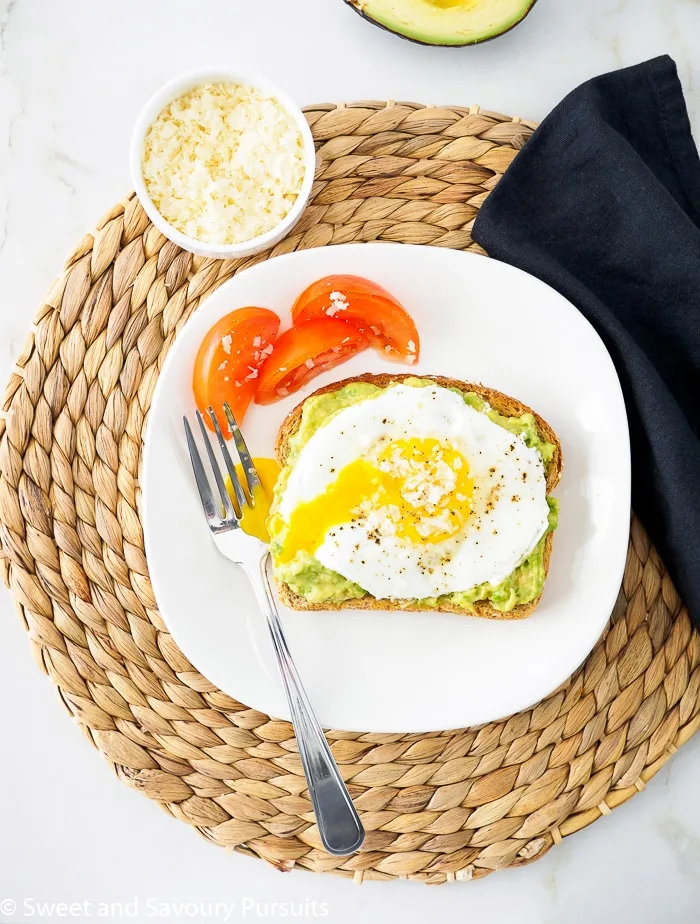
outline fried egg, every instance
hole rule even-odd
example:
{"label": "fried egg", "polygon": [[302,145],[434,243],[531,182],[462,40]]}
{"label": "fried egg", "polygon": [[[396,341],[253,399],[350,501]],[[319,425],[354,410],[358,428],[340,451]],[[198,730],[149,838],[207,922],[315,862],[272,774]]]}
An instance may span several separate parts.
{"label": "fried egg", "polygon": [[298,454],[277,510],[284,534],[279,561],[291,561],[304,552],[380,599],[420,599],[473,588],[487,582],[494,586],[510,575],[535,546],[548,527],[545,472],[541,456],[519,436],[490,420],[486,414],[467,405],[459,393],[436,385],[419,387],[396,384],[337,413],[314,433]]}

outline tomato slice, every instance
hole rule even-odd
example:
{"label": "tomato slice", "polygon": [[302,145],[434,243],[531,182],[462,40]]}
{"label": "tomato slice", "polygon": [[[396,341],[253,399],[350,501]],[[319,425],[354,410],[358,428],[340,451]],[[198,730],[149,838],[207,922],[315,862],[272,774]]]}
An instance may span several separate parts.
{"label": "tomato slice", "polygon": [[364,333],[371,345],[380,351],[389,359],[414,364],[418,359],[420,347],[418,331],[411,317],[399,302],[385,289],[368,279],[351,275],[333,275],[322,278],[308,287],[297,299],[292,309],[294,324],[314,318],[329,317],[349,321]]}
{"label": "tomato slice", "polygon": [[317,375],[335,366],[369,346],[368,338],[350,323],[327,317],[322,317],[300,322],[285,332],[276,340],[272,353],[262,366],[256,396],[256,403],[269,404],[296,391]]}
{"label": "tomato slice", "polygon": [[[223,403],[228,402],[237,421],[241,422],[256,391],[259,368],[269,356],[280,325],[280,318],[269,309],[258,307],[244,307],[234,311],[219,320],[207,333],[200,347],[194,364],[193,383],[196,404],[208,425],[213,429],[206,410],[211,405],[214,409],[224,430]],[[225,433],[229,432],[226,424]]]}

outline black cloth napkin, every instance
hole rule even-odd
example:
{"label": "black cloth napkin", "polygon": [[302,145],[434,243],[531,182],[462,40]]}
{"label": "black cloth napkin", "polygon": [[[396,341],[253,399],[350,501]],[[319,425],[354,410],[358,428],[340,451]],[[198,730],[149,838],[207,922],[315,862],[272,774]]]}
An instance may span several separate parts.
{"label": "black cloth napkin", "polygon": [[662,556],[696,625],[700,628],[700,163],[674,61],[665,56],[589,80],[566,97],[538,128],[484,204],[475,223],[473,237],[490,255],[530,272],[568,297],[594,326],[610,351],[623,387],[631,431],[633,505]]}

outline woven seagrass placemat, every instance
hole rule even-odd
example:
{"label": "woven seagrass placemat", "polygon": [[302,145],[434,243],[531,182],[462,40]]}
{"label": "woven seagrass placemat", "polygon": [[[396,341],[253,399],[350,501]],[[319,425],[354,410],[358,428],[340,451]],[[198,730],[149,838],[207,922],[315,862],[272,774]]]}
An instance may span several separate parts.
{"label": "woven seagrass placemat", "polygon": [[596,820],[639,791],[700,724],[700,644],[673,586],[639,521],[633,520],[624,584],[606,633],[582,667],[566,684],[530,710],[484,726],[426,734],[367,734],[332,730],[327,735],[368,833],[362,851],[349,858],[331,857],[321,849],[291,726],[227,697],[196,672],[172,641],[156,608],[143,549],[138,480],[144,423],[161,364],[180,328],[205,297],[239,270],[270,255],[340,242],[385,240],[478,250],[469,233],[478,209],[535,125],[476,108],[428,108],[412,103],[359,103],[310,107],[306,113],[318,144],[319,168],[311,202],[295,232],[268,254],[229,263],[194,257],[167,241],[150,223],[133,195],[116,205],[75,248],[42,305],[5,393],[0,431],[0,531],[3,575],[16,602],[38,662],[54,682],[65,707],[126,784],[146,794],[216,844],[265,859],[284,870],[296,866],[361,879],[411,878],[429,883],[475,878],[538,858],[556,842]]}

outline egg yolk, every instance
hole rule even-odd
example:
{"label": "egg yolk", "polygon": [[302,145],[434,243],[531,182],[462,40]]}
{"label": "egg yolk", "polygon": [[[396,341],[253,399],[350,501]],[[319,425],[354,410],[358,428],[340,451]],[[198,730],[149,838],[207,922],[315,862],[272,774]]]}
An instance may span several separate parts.
{"label": "egg yolk", "polygon": [[296,507],[290,517],[280,556],[282,562],[291,561],[301,550],[312,554],[322,543],[329,530],[347,523],[365,521],[371,526],[370,534],[376,542],[383,535],[396,535],[414,544],[441,542],[462,530],[470,514],[473,485],[467,461],[461,453],[433,438],[413,438],[390,442],[368,458],[357,459],[343,469],[321,495]]}
{"label": "egg yolk", "polygon": [[[266,525],[272,500],[274,487],[281,470],[276,460],[268,458],[254,458],[253,463],[262,484],[255,488],[252,497],[253,504],[248,504],[243,509],[239,524],[245,532],[258,538],[265,543],[269,543],[269,535]],[[240,484],[242,485],[247,498],[250,500],[250,495],[242,466],[237,465],[236,470]],[[226,486],[229,494],[235,504],[235,497],[229,476],[226,475]]]}

